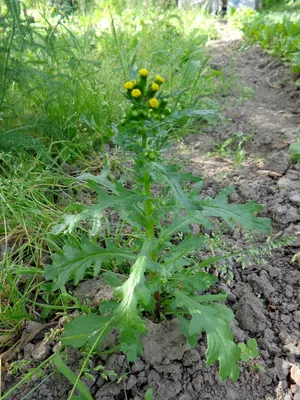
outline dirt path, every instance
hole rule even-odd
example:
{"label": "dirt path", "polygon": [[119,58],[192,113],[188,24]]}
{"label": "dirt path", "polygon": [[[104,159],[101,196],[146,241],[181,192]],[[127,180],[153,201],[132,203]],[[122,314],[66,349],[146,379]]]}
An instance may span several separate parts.
{"label": "dirt path", "polygon": [[[250,337],[257,338],[261,351],[261,363],[267,372],[251,371],[250,366],[244,365],[239,381],[220,383],[216,366],[205,367],[205,347],[201,340],[197,349],[188,349],[181,335],[176,320],[159,324],[149,323],[149,336],[143,339],[145,351],[143,358],[129,368],[124,355],[116,354],[93,358],[93,365],[105,365],[105,370],[113,370],[120,375],[125,374],[126,378],[117,383],[109,384],[97,375],[95,381],[85,379],[95,399],[108,400],[143,400],[143,395],[150,386],[154,391],[153,400],[177,399],[182,400],[300,400],[300,274],[300,266],[296,263],[290,264],[290,260],[300,248],[300,236],[290,247],[277,249],[265,264],[257,264],[243,271],[239,263],[231,263],[230,267],[234,277],[232,284],[228,286],[222,281],[219,286],[228,292],[228,302],[234,311],[236,318],[232,327],[237,340],[243,341]],[[221,106],[219,123],[200,133],[188,136],[185,140],[186,148],[182,155],[188,167],[196,175],[206,176],[204,191],[206,195],[214,196],[222,187],[235,183],[236,191],[231,197],[231,202],[243,202],[253,200],[264,205],[263,213],[271,218],[275,232],[290,235],[300,231],[300,165],[293,165],[289,153],[288,146],[300,133],[300,90],[296,90],[290,71],[277,60],[266,55],[257,47],[244,47],[236,32],[220,23],[221,39],[210,43],[211,65],[219,71],[226,71],[220,77],[230,90],[226,97],[218,96]],[[252,137],[245,141],[245,158],[235,169],[232,159],[217,156],[208,158],[206,153],[213,150],[214,143],[221,143],[239,132]],[[53,375],[29,396],[30,400],[66,400],[71,385]],[[24,349],[24,357],[35,357],[39,362],[44,359],[38,349],[43,350],[42,340],[29,344],[31,348]],[[244,236],[238,231],[228,235],[228,241],[239,247],[245,246]],[[40,380],[35,378],[22,387],[22,395],[29,392]],[[74,366],[78,365],[78,354],[70,352],[70,360],[74,359]],[[20,391],[9,399],[22,399]],[[14,377],[5,382],[9,387]],[[94,291],[91,283],[88,291]]]}

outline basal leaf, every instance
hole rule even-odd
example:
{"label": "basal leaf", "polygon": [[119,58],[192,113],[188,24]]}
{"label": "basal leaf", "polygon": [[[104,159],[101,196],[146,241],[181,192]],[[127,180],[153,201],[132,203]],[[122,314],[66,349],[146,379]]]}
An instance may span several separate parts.
{"label": "basal leaf", "polygon": [[155,303],[151,293],[145,285],[145,272],[151,262],[150,253],[152,250],[154,245],[150,242],[146,242],[141,252],[132,266],[130,275],[126,282],[115,290],[115,295],[122,299],[120,304],[114,312],[113,315],[113,323],[115,327],[119,329],[121,346],[122,351],[126,353],[129,361],[135,361],[138,356],[142,354],[142,345],[139,336],[140,334],[144,335],[148,332],[144,321],[141,316],[141,305],[145,305],[154,307]]}
{"label": "basal leaf", "polygon": [[[88,343],[91,347],[95,342],[99,337],[99,342],[99,346],[112,329],[112,325],[110,321],[111,317],[95,315],[97,314],[91,314],[84,316],[79,316],[75,318],[72,322],[67,323],[65,330],[61,338],[62,342],[66,345],[70,345],[75,348],[79,348]],[[101,335],[100,339],[99,335]]]}
{"label": "basal leaf", "polygon": [[56,254],[52,256],[53,264],[51,265],[47,265],[45,269],[45,276],[47,280],[54,280],[53,290],[57,289],[68,281],[72,279],[74,280],[74,284],[77,285],[84,276],[86,270],[92,266],[94,267],[94,276],[98,275],[100,271],[102,263],[114,259],[118,261],[129,260],[134,261],[137,257],[128,250],[115,247],[112,243],[107,242],[105,248],[99,246],[91,242],[87,239],[82,239],[82,249],[77,249],[70,246],[64,246],[64,251],[63,255]]}
{"label": "basal leaf", "polygon": [[[203,305],[189,297],[182,291],[176,289],[175,294],[177,306],[182,308],[188,311],[192,317],[191,321],[189,322],[188,333],[192,338],[195,334],[199,334],[203,331],[206,333],[208,346],[207,347],[207,365],[211,365],[215,361],[219,360],[219,372],[223,381],[228,377],[231,377],[235,381],[239,375],[239,368],[237,364],[240,358],[241,352],[240,348],[234,343],[232,333],[229,324],[229,320],[234,318],[231,311],[230,315],[226,311],[223,315],[221,312],[220,304],[207,305]],[[221,304],[223,312],[226,307]]]}

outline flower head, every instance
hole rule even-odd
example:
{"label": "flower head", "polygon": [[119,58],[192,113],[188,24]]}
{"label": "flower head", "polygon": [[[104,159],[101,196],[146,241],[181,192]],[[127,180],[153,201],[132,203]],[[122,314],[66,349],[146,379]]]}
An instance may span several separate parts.
{"label": "flower head", "polygon": [[158,75],[155,77],[155,81],[157,84],[161,84],[166,80],[164,78]]}
{"label": "flower head", "polygon": [[140,97],[142,93],[141,92],[139,89],[133,89],[131,93],[132,97],[136,98]]}
{"label": "flower head", "polygon": [[152,83],[151,87],[152,91],[154,91],[155,92],[159,90],[159,85],[156,83]]}
{"label": "flower head", "polygon": [[132,81],[128,81],[124,84],[124,88],[128,90],[131,90],[134,86],[133,82]]}
{"label": "flower head", "polygon": [[147,69],[141,69],[139,72],[142,77],[147,77],[149,73]]}
{"label": "flower head", "polygon": [[159,101],[155,98],[151,98],[149,101],[150,107],[153,108],[158,108],[159,104]]}
{"label": "flower head", "polygon": [[130,82],[133,84],[133,87],[136,86],[137,81],[135,79]]}

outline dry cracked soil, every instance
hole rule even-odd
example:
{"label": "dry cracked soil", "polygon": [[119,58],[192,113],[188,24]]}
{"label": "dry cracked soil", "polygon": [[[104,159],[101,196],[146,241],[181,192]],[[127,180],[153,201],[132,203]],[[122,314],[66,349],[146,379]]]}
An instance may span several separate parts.
{"label": "dry cracked soil", "polygon": [[[142,400],[146,390],[151,387],[154,393],[153,400],[220,400],[300,400],[300,266],[298,262],[290,263],[300,247],[300,197],[300,164],[295,164],[291,159],[288,146],[300,133],[300,87],[295,86],[295,79],[289,69],[278,60],[270,57],[257,46],[245,46],[236,32],[220,21],[220,39],[210,42],[207,47],[211,55],[210,62],[214,69],[224,71],[227,83],[232,86],[225,97],[219,96],[221,118],[217,124],[210,126],[203,132],[185,137],[180,157],[190,171],[205,178],[204,195],[214,196],[224,187],[234,183],[236,191],[231,195],[231,201],[242,203],[252,200],[265,206],[262,214],[271,218],[274,233],[286,237],[295,235],[295,239],[291,245],[274,250],[265,263],[256,262],[244,270],[239,263],[233,261],[228,265],[234,277],[230,285],[220,279],[219,288],[228,292],[228,303],[235,313],[235,318],[232,328],[237,341],[244,341],[251,337],[257,340],[260,350],[260,357],[257,363],[264,367],[265,372],[261,372],[247,364],[243,364],[240,379],[236,382],[221,382],[218,376],[217,366],[205,367],[205,344],[200,337],[198,348],[190,349],[179,331],[178,323],[174,320],[156,324],[148,321],[149,335],[144,339],[144,355],[134,364],[129,366],[123,354],[104,355],[93,359],[93,365],[101,365],[123,377],[119,383],[107,381],[96,374],[94,380],[84,378],[94,398],[104,400]],[[8,398],[12,400],[26,399],[35,400],[67,400],[71,385],[55,373],[45,380],[36,375]],[[215,144],[221,143],[240,132],[248,138],[244,143],[245,156],[236,163],[233,157],[227,157],[219,152],[207,158],[207,152],[214,152]],[[55,342],[45,341],[42,334],[25,346],[19,358],[40,362],[52,353]],[[237,246],[245,247],[243,232],[235,231],[227,234],[227,240]],[[88,285],[90,296],[99,296],[104,285],[98,280],[92,280]],[[68,355],[74,370],[78,369],[79,354],[71,349]],[[20,378],[8,375],[4,380],[4,391]],[[82,283],[77,290],[86,293],[87,283]],[[33,330],[36,325],[28,323],[27,330]],[[35,386],[35,390],[26,396]]]}

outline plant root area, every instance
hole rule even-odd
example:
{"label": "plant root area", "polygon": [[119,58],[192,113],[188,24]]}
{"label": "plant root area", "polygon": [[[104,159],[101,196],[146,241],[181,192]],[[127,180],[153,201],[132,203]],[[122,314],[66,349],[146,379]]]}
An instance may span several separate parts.
{"label": "plant root area", "polygon": [[[275,250],[265,258],[266,262],[256,262],[245,269],[235,260],[225,261],[234,278],[229,284],[221,275],[216,291],[225,291],[228,295],[227,303],[233,310],[236,318],[231,325],[236,341],[245,341],[249,338],[256,338],[260,351],[260,357],[252,362],[241,364],[241,375],[237,382],[219,380],[217,364],[207,368],[205,363],[206,339],[199,336],[198,347],[191,350],[180,332],[177,320],[165,321],[159,324],[148,321],[149,336],[142,338],[144,345],[144,355],[131,366],[122,353],[96,355],[92,358],[90,367],[103,366],[102,371],[92,372],[94,380],[86,376],[82,379],[88,387],[94,399],[109,400],[143,400],[148,387],[153,389],[153,400],[300,400],[300,258],[294,257],[300,250],[300,198],[300,166],[290,158],[289,144],[295,142],[300,132],[300,88],[295,85],[295,78],[290,70],[279,60],[268,55],[259,47],[245,45],[232,29],[219,21],[220,39],[208,43],[211,67],[225,74],[223,84],[231,85],[226,94],[216,93],[216,100],[220,105],[220,120],[199,132],[185,137],[178,156],[188,170],[204,178],[204,194],[213,197],[224,187],[234,183],[235,191],[231,196],[231,202],[244,203],[252,200],[264,206],[262,214],[272,220],[274,234],[283,237],[295,236],[293,243]],[[58,374],[45,370],[43,376],[34,375],[10,396],[10,400],[26,399],[31,400],[67,400],[72,385]],[[45,340],[42,330],[25,346],[19,356],[21,360],[32,360],[38,364],[52,354],[58,341]],[[88,292],[93,302],[110,295],[109,290],[99,278],[78,285],[77,294]],[[246,137],[243,146],[244,155],[237,163],[235,158],[241,154],[237,151],[234,156],[215,150],[216,143],[221,146],[227,139],[241,133]],[[239,250],[245,248],[245,234],[238,230],[225,233],[226,240]],[[69,348],[67,363],[75,373],[79,371],[81,354]],[[4,394],[21,377],[17,375],[6,375],[1,389]],[[112,334],[106,345],[109,349],[116,344],[116,337]],[[40,324],[29,322],[26,328],[31,333]],[[114,371],[117,377],[109,376],[109,371]],[[216,250],[217,255],[223,254],[221,248]],[[262,366],[265,371],[260,371],[255,364]],[[99,374],[105,370],[107,376]]]}

